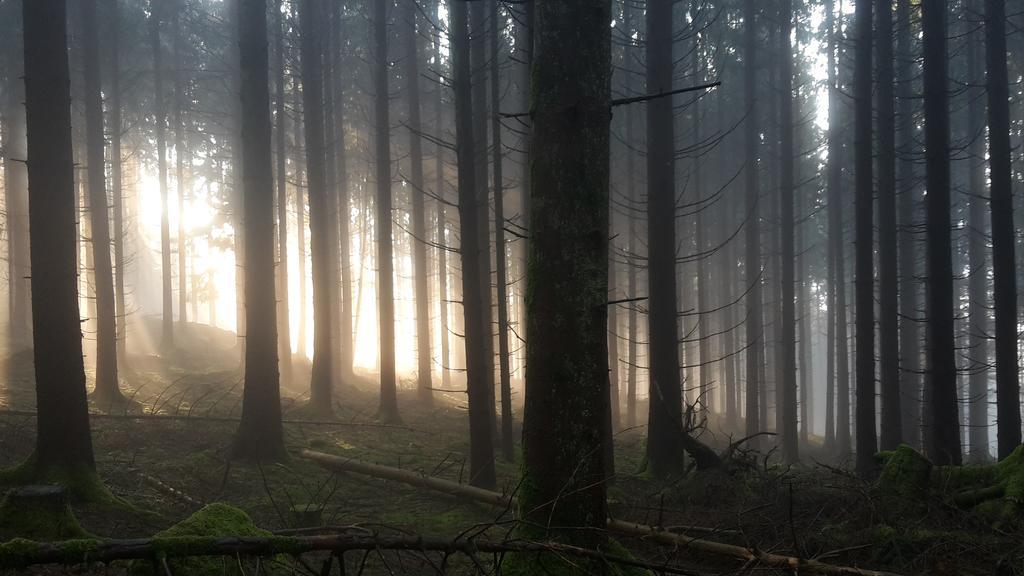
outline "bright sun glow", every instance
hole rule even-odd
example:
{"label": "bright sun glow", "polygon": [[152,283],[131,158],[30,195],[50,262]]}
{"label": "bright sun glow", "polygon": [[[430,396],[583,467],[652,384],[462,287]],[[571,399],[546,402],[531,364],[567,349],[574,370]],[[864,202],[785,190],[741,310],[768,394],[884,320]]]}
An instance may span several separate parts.
{"label": "bright sun glow", "polygon": [[[185,253],[190,321],[212,325],[225,330],[236,331],[236,321],[234,233],[230,218],[220,203],[219,183],[207,181],[196,174],[182,213],[179,209],[173,178],[169,185],[169,214],[172,256],[171,260],[174,314],[178,319],[178,222],[182,217],[187,240]],[[377,323],[375,246],[372,225],[356,206],[350,213],[352,281],[352,297],[358,311],[353,321],[355,367],[369,371],[377,371],[379,346]],[[161,206],[158,176],[151,167],[145,166],[139,176],[137,216],[140,253],[135,261],[138,283],[134,294],[135,308],[142,314],[160,315],[161,311],[160,268],[160,232]],[[308,206],[304,212],[305,278],[300,278],[298,218],[293,195],[289,207],[289,260],[288,264],[290,339],[293,352],[311,358],[314,328],[311,266],[309,256]],[[402,236],[402,229],[396,226],[395,289],[396,338],[396,366],[400,376],[409,376],[416,371],[415,311],[412,282],[413,265],[408,248],[410,239]],[[436,303],[431,312],[433,371],[439,374],[441,366],[439,355],[441,326]],[[304,308],[306,322],[301,322]],[[302,297],[304,281],[305,307]],[[432,294],[431,301],[436,302],[436,294]]]}

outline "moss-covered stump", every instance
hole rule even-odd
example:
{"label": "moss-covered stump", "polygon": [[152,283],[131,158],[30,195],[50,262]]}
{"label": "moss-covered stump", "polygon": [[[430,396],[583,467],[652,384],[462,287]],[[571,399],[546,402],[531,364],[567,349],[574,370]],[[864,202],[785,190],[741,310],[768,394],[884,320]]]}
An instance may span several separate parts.
{"label": "moss-covered stump", "polygon": [[[158,549],[164,544],[169,548],[198,537],[255,536],[271,536],[271,533],[256,526],[252,519],[242,510],[223,503],[214,503],[204,507],[186,519],[154,536],[154,543]],[[225,575],[242,574],[240,566],[243,562],[234,558],[218,557],[184,557],[184,558],[165,559],[172,574],[221,574]],[[166,573],[162,566],[165,558],[158,558],[150,562],[137,561],[132,564],[132,575],[153,575]]]}
{"label": "moss-covered stump", "polygon": [[67,488],[57,485],[29,485],[9,490],[0,504],[0,541],[18,538],[41,541],[52,541],[84,537],[88,535],[79,524],[70,508]]}
{"label": "moss-covered stump", "polygon": [[103,483],[94,469],[87,466],[66,467],[54,466],[42,467],[33,454],[23,463],[12,469],[0,471],[0,486],[12,487],[49,484],[62,486],[67,489],[68,497],[76,503],[84,502],[130,508],[129,505],[112,494]]}
{"label": "moss-covered stump", "polygon": [[950,493],[952,502],[962,508],[970,508],[997,528],[1017,527],[1024,523],[1021,514],[1024,503],[1024,444],[1001,461],[993,465],[981,466],[943,467],[936,470],[936,481]]}
{"label": "moss-covered stump", "polygon": [[877,455],[883,464],[882,472],[873,487],[873,495],[882,505],[881,510],[883,514],[892,520],[922,512],[926,507],[927,498],[930,493],[931,477],[933,466],[929,460],[908,445],[900,445],[895,451],[883,452]]}

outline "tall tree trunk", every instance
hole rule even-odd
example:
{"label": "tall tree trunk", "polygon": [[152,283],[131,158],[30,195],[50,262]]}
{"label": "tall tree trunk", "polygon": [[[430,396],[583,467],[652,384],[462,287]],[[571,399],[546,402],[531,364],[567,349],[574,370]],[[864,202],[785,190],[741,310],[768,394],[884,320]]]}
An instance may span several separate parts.
{"label": "tall tree trunk", "polygon": [[754,0],[744,0],[744,98],[746,114],[744,133],[744,183],[747,220],[745,227],[745,283],[747,290],[745,331],[747,351],[746,356],[746,433],[749,437],[762,431],[759,402],[760,398],[760,351],[763,345],[762,337],[760,225],[758,173],[758,142],[759,138],[757,86],[757,15]]}
{"label": "tall tree trunk", "polygon": [[241,113],[243,183],[245,192],[244,209],[245,235],[247,260],[245,269],[246,335],[244,382],[241,418],[233,447],[234,455],[259,461],[278,460],[285,457],[282,426],[277,349],[277,332],[276,315],[267,312],[276,306],[274,274],[274,180],[272,170],[270,102],[268,76],[267,0],[241,0],[239,17]]}
{"label": "tall tree trunk", "polygon": [[71,139],[70,84],[67,48],[65,0],[23,0],[25,110],[26,114],[29,216],[34,354],[37,408],[37,439],[34,461],[36,475],[43,478],[83,472],[94,474],[95,468],[86,395],[77,283],[73,160]]}
{"label": "tall tree trunk", "polygon": [[879,315],[878,319],[881,410],[881,424],[880,447],[884,450],[894,450],[902,441],[900,374],[899,369],[899,293],[898,251],[893,249],[897,244],[896,154],[893,37],[893,0],[875,0],[877,4],[876,13],[877,84],[878,192],[878,244],[880,248],[878,265]]}
{"label": "tall tree trunk", "polygon": [[475,201],[480,259],[479,281],[481,285],[482,316],[485,354],[489,415],[492,430],[491,439],[497,443],[499,439],[495,407],[494,340],[494,316],[493,311],[489,223],[490,219],[489,206],[488,165],[487,143],[488,120],[487,79],[488,73],[486,32],[487,12],[483,2],[470,2],[470,49],[472,84],[474,140],[478,145],[475,149],[474,164],[476,171],[477,196]]}
{"label": "tall tree trunk", "polygon": [[416,313],[417,364],[418,368],[417,391],[420,402],[428,406],[433,403],[432,384],[428,274],[426,247],[427,238],[426,226],[422,144],[421,139],[422,127],[420,101],[418,36],[416,23],[418,11],[415,0],[402,0],[402,24],[405,36],[404,40],[407,102],[411,173],[412,218],[413,232],[414,294]]}
{"label": "tall tree trunk", "polygon": [[119,362],[124,365],[127,355],[127,316],[125,282],[126,262],[124,244],[127,231],[124,226],[123,187],[122,112],[120,74],[120,11],[118,5],[119,0],[108,0],[108,26],[106,39],[109,46],[110,79],[108,88],[110,95],[108,106],[110,111],[110,162],[113,223],[114,283],[116,325],[117,337],[116,352]]}
{"label": "tall tree trunk", "polygon": [[915,148],[915,101],[918,97],[915,89],[916,75],[910,0],[897,0],[897,71],[899,87],[898,104],[897,148],[900,154],[898,165],[899,203],[899,337],[902,440],[914,447],[921,448],[921,367],[920,342],[922,334],[919,325],[916,235],[919,188],[917,184],[916,166],[912,156]]}
{"label": "tall tree trunk", "polygon": [[493,182],[492,186],[494,207],[495,271],[499,377],[501,404],[501,448],[503,457],[509,462],[514,461],[514,448],[509,344],[508,339],[508,300],[507,296],[505,227],[503,165],[504,153],[501,136],[499,59],[500,51],[499,19],[501,15],[497,4],[493,4],[489,17],[491,114],[491,128],[493,163]]}
{"label": "tall tree trunk", "polygon": [[985,11],[987,79],[990,148],[991,200],[995,320],[995,340],[998,455],[1000,459],[1007,457],[1021,442],[1021,415],[1019,386],[1017,344],[1017,293],[1015,261],[1015,232],[1013,216],[1012,168],[1010,159],[1008,87],[1005,22],[1005,6],[1001,0],[986,0]]}
{"label": "tall tree trunk", "polygon": [[379,412],[380,419],[386,422],[395,422],[399,420],[395,366],[394,307],[392,229],[392,207],[389,98],[388,89],[387,35],[387,9],[390,2],[380,1],[374,3],[374,78],[375,94],[374,105],[376,130],[375,134],[377,195],[375,228],[377,236],[377,273],[380,376],[381,394]]}
{"label": "tall tree trunk", "polygon": [[874,314],[873,219],[874,195],[872,141],[872,88],[873,0],[857,0],[855,18],[857,44],[856,45],[854,79],[855,117],[855,238],[856,332],[856,465],[858,473],[866,475],[875,467],[874,457],[877,447],[875,409]]}
{"label": "tall tree trunk", "polygon": [[15,352],[30,348],[32,341],[30,254],[28,216],[28,190],[26,166],[24,162],[26,155],[25,113],[23,105],[25,100],[22,62],[16,62],[22,54],[9,54],[8,85],[4,91],[6,96],[3,141],[5,200],[8,257],[9,299],[8,303],[10,351]]}
{"label": "tall tree trunk", "polygon": [[961,458],[956,382],[953,273],[950,222],[950,139],[947,32],[947,1],[933,0],[922,4],[926,165],[926,222],[928,274],[927,315],[928,320],[929,386],[932,392],[930,406],[932,421],[926,432],[925,445],[931,459],[938,465],[960,464]]}
{"label": "tall tree trunk", "polygon": [[310,405],[315,413],[325,416],[333,415],[333,390],[331,378],[332,352],[331,342],[328,231],[329,222],[325,170],[325,157],[321,26],[318,0],[302,0],[299,8],[301,32],[301,49],[304,125],[308,187],[313,283],[314,334]]}
{"label": "tall tree trunk", "polygon": [[123,401],[119,387],[117,358],[117,331],[113,273],[110,252],[109,204],[107,195],[104,153],[105,149],[99,35],[97,19],[97,0],[84,0],[81,13],[84,71],[84,97],[86,124],[86,160],[88,168],[88,190],[91,208],[91,232],[97,313],[96,332],[96,398],[101,404]]}
{"label": "tall tree trunk", "polygon": [[[451,385],[450,378],[449,289],[448,250],[446,234],[447,225],[446,194],[447,182],[444,162],[445,148],[439,141],[435,146],[435,177],[437,262],[440,329],[439,337],[441,346],[440,357],[442,386],[447,389]],[[441,134],[444,127],[443,99],[444,89],[439,82],[436,86],[434,120],[434,134]],[[441,60],[441,34],[439,30],[434,38],[434,57]]]}
{"label": "tall tree trunk", "polygon": [[[968,241],[969,272],[968,283],[969,321],[967,326],[968,392],[966,406],[968,410],[968,453],[970,461],[980,463],[988,460],[989,441],[988,426],[988,404],[989,348],[987,336],[991,332],[988,317],[988,283],[986,263],[987,218],[985,196],[986,177],[985,172],[985,145],[984,136],[985,122],[984,101],[972,91],[967,110],[968,148],[968,184],[969,190]],[[967,39],[968,81],[972,86],[984,86],[981,33],[971,33]]]}
{"label": "tall tree trunk", "polygon": [[339,138],[337,134],[340,123],[336,119],[337,111],[341,106],[338,96],[340,89],[340,74],[337,64],[340,40],[340,4],[336,2],[324,2],[320,4],[322,24],[326,33],[323,43],[323,71],[325,162],[325,178],[327,221],[326,243],[328,268],[330,335],[332,352],[330,369],[332,388],[341,384],[341,364],[340,351],[341,331],[340,271],[338,253],[338,146]]}
{"label": "tall tree trunk", "polygon": [[333,257],[332,281],[340,292],[337,314],[338,319],[336,352],[339,360],[335,363],[339,372],[338,376],[343,382],[352,377],[354,356],[353,335],[352,277],[350,249],[350,229],[351,207],[344,117],[343,78],[341,62],[342,42],[340,37],[342,25],[341,3],[332,1],[331,6],[333,26],[332,31],[333,54],[335,71],[333,75],[335,108],[334,112],[336,179],[335,201],[336,221],[331,221],[332,240],[332,249],[337,252]]}
{"label": "tall tree trunk", "polygon": [[[308,178],[302,162],[296,162],[296,231],[298,250],[298,275],[299,297],[298,332],[297,352],[301,358],[305,359],[308,355],[308,315],[307,268],[308,264],[307,231],[307,216]],[[296,150],[305,145],[305,117],[302,122],[296,121],[294,139]],[[302,103],[301,98],[296,98],[292,105],[297,109],[301,109]],[[293,93],[300,94],[297,86],[293,82]],[[302,192],[306,187],[306,195]]]}
{"label": "tall tree trunk", "polygon": [[173,309],[171,274],[169,208],[168,178],[166,132],[167,117],[164,98],[163,75],[163,50],[160,37],[161,15],[162,11],[158,0],[150,0],[149,33],[153,62],[154,86],[154,110],[156,129],[158,173],[161,208],[161,223],[160,227],[161,247],[162,315],[161,347],[167,350],[174,348]]}
{"label": "tall tree trunk", "polygon": [[172,51],[173,64],[172,79],[174,97],[172,103],[172,121],[174,125],[175,141],[176,175],[175,179],[178,207],[177,246],[178,305],[178,318],[181,325],[188,322],[188,313],[187,268],[186,261],[187,241],[185,223],[186,219],[185,210],[187,197],[191,180],[191,170],[186,171],[186,161],[191,162],[187,148],[187,127],[185,121],[188,93],[188,89],[183,81],[182,69],[184,65],[182,51],[185,40],[181,27],[182,14],[186,7],[184,1],[174,4],[174,14],[172,18],[172,34],[173,38]]}
{"label": "tall tree trunk", "polygon": [[[546,527],[604,527],[607,512],[603,434],[609,399],[607,384],[607,257],[611,51],[611,1],[570,0],[538,3],[533,99],[534,145],[545,153],[534,157],[531,164],[533,202],[528,283],[530,324],[527,339],[527,383],[524,428],[524,480],[532,489],[523,495],[521,506],[529,520]],[[556,529],[554,535],[589,547],[604,541],[603,530]],[[659,12],[671,4],[659,2],[650,6]],[[565,109],[566,101],[574,103],[570,112]]]}
{"label": "tall tree trunk", "polygon": [[277,219],[277,253],[278,257],[277,280],[277,293],[278,351],[281,379],[286,385],[292,382],[292,358],[290,334],[290,321],[288,271],[288,197],[286,136],[288,128],[287,117],[285,110],[285,83],[287,71],[285,65],[285,56],[283,0],[275,0],[273,9],[274,75],[275,98],[274,105],[274,113],[276,121],[275,140],[276,155],[275,159],[276,173]]}
{"label": "tall tree trunk", "polygon": [[[682,431],[681,393],[676,290],[676,200],[674,182],[675,174],[672,97],[662,97],[647,103],[648,222],[649,342],[650,381],[647,456],[650,472],[657,477],[666,477],[681,471],[684,463],[682,449],[679,442]],[[650,0],[647,9],[647,93],[669,92],[672,88],[672,0]],[[534,194],[540,192],[535,185]]]}
{"label": "tall tree trunk", "polygon": [[791,33],[793,26],[792,0],[781,0],[781,44],[784,52],[779,55],[781,67],[780,146],[780,222],[781,295],[781,327],[780,360],[783,379],[776,384],[783,388],[780,397],[783,401],[777,409],[781,412],[782,456],[787,463],[796,463],[799,459],[798,434],[797,368],[796,359],[795,259],[794,237],[796,224],[794,213],[795,175],[794,129],[793,64],[794,57],[791,42]]}
{"label": "tall tree trunk", "polygon": [[450,5],[450,23],[456,115],[456,146],[458,173],[462,299],[465,320],[464,335],[470,434],[470,484],[482,487],[492,487],[496,483],[492,436],[493,408],[493,386],[490,395],[487,388],[493,377],[487,375],[489,363],[486,353],[484,318],[489,316],[483,305],[481,280],[481,262],[487,255],[481,254],[479,238],[478,198],[476,176],[476,145],[473,124],[473,104],[471,80],[468,20],[466,3],[456,2]]}

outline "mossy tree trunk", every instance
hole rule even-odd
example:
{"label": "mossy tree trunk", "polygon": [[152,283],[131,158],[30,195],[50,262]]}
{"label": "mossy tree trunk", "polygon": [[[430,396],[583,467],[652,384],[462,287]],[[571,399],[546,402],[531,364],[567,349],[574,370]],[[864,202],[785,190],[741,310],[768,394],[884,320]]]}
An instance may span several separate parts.
{"label": "mossy tree trunk", "polygon": [[236,455],[261,460],[281,459],[285,454],[281,416],[276,314],[267,312],[276,308],[274,248],[274,181],[272,172],[270,103],[268,77],[267,0],[241,0],[238,23],[240,43],[242,157],[245,215],[244,219],[247,260],[245,270],[246,334],[244,382],[242,415],[234,447]]}
{"label": "mossy tree trunk", "polygon": [[50,470],[94,469],[94,463],[85,386],[77,281],[75,222],[75,206],[66,25],[66,5],[64,0],[25,0],[23,4],[26,114],[27,137],[32,300],[37,406],[37,440],[35,463],[38,472],[45,473]]}
{"label": "mossy tree trunk", "polygon": [[[528,316],[526,392],[524,422],[524,475],[521,507],[526,518],[544,527],[575,527],[561,536],[593,545],[604,537],[598,532],[579,531],[586,527],[601,528],[606,522],[604,443],[609,405],[607,365],[608,209],[611,53],[610,39],[611,1],[547,0],[536,5],[535,56],[533,74],[533,156],[531,166],[531,234],[527,296]],[[668,347],[675,350],[675,341],[669,340]]]}

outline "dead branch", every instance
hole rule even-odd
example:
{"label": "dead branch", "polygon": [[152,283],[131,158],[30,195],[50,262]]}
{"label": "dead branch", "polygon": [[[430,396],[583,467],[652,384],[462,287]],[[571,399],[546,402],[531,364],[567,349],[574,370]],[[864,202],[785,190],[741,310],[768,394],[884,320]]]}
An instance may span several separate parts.
{"label": "dead branch", "polygon": [[[774,554],[751,548],[733,545],[672,533],[656,527],[609,519],[608,529],[619,533],[641,537],[657,543],[694,550],[714,555],[728,557],[745,562],[754,562],[773,568],[786,570],[798,574],[816,574],[824,576],[900,576],[895,573],[832,565],[818,561]],[[507,506],[514,497],[434,477],[386,466],[365,463],[310,450],[303,450],[299,456],[315,462],[326,469],[341,472],[355,472],[405,483],[414,486],[427,488],[489,504]],[[713,532],[714,528],[699,528],[705,532]],[[686,527],[687,531],[692,529],[698,527]]]}

